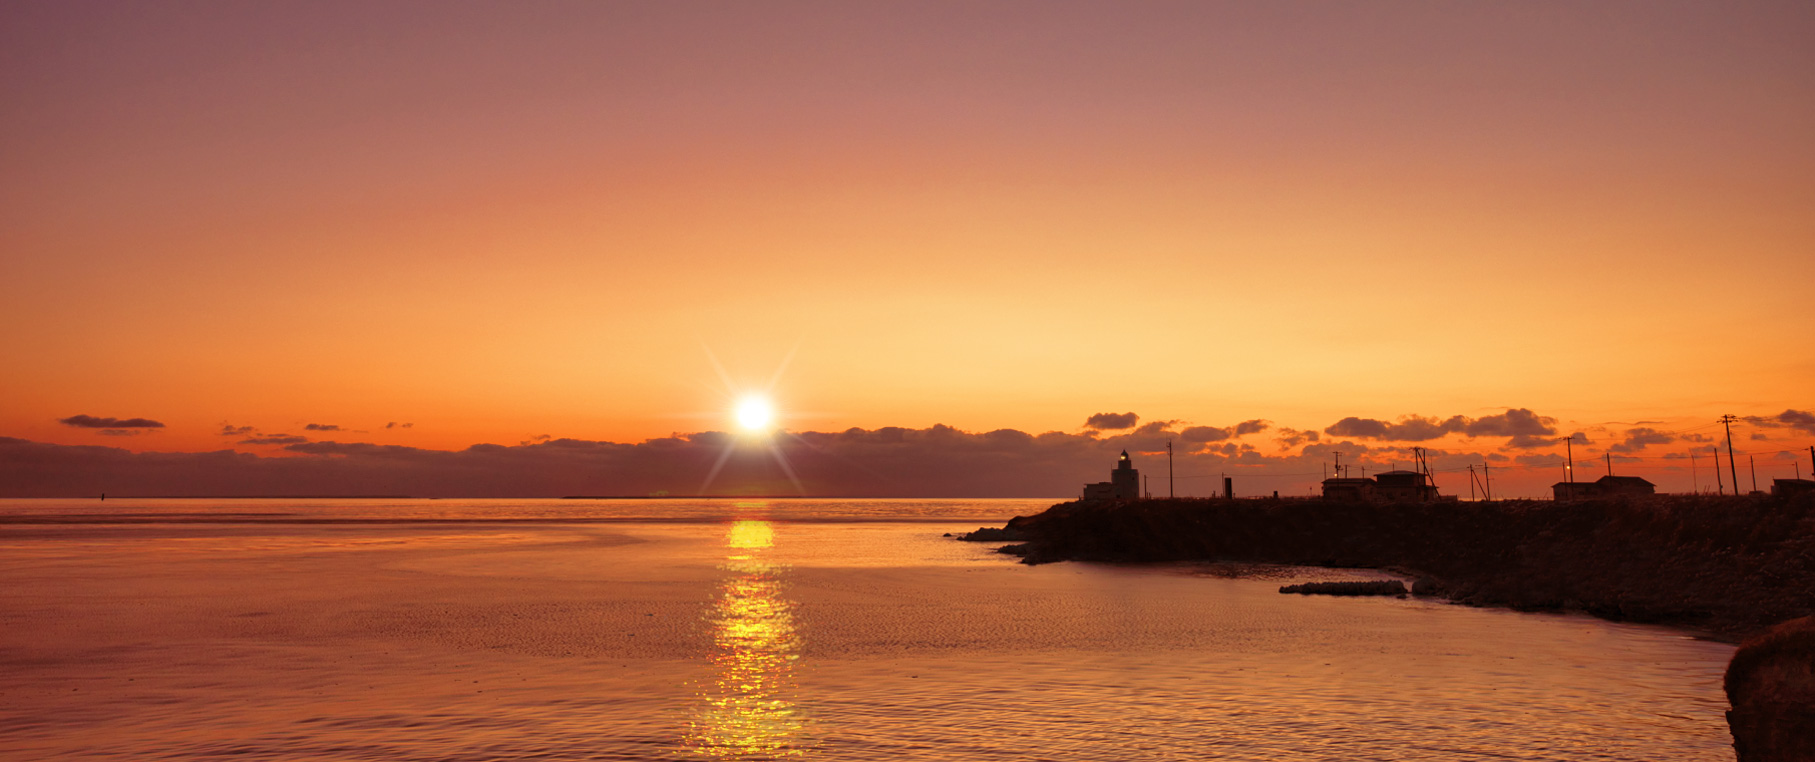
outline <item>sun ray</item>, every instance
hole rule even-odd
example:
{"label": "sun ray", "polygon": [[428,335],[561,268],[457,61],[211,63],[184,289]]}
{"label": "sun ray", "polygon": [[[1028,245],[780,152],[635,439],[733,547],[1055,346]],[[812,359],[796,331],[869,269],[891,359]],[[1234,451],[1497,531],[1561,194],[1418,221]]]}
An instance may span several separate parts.
{"label": "sun ray", "polygon": [[720,472],[733,453],[736,445],[735,440],[728,440],[724,448],[702,483],[698,494],[704,496],[711,483]]}
{"label": "sun ray", "polygon": [[802,342],[798,340],[784,357],[771,377],[765,389],[765,392],[773,392],[776,387],[795,356]]}
{"label": "sun ray", "polygon": [[776,443],[770,442],[766,448],[775,459],[800,495],[805,496],[806,492],[803,484],[786,458],[781,449]]}
{"label": "sun ray", "polygon": [[710,348],[702,340],[701,347],[721,381],[727,394],[733,394],[736,386],[724,367]]}

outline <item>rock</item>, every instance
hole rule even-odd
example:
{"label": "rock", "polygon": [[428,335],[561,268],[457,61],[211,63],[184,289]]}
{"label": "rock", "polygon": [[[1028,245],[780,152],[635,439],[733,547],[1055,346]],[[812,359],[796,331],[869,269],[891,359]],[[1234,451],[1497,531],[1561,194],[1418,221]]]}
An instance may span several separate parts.
{"label": "rock", "polygon": [[1283,594],[1315,594],[1345,596],[1405,596],[1408,592],[1401,581],[1343,581],[1341,582],[1319,582],[1282,586],[1278,591]]}
{"label": "rock", "polygon": [[1727,718],[1738,762],[1815,762],[1815,617],[1804,617],[1781,623],[1764,634],[1746,641],[1735,653],[1726,671],[1724,685],[1731,706]]}
{"label": "rock", "polygon": [[1024,532],[1010,527],[999,528],[987,527],[982,527],[975,531],[958,535],[956,539],[965,541],[980,542],[1020,542],[1030,539]]}

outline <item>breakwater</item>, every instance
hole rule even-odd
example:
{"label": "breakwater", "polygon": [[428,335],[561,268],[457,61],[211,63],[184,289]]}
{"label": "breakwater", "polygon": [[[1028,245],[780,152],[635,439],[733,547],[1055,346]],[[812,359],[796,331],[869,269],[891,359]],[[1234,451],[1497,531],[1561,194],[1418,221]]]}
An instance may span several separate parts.
{"label": "breakwater", "polygon": [[1263,500],[1163,499],[1102,503],[1063,503],[1034,516],[1017,517],[1000,529],[982,529],[966,539],[1020,543],[1004,549],[1032,564],[1067,560],[1118,562],[1224,561],[1386,569],[1416,578],[1415,593],[1443,596],[1459,603],[1530,610],[1576,610],[1613,620],[1677,625],[1736,640],[1785,620],[1815,614],[1815,495],[1792,497],[1661,496],[1563,501],[1504,501],[1469,503],[1360,503],[1314,499]]}

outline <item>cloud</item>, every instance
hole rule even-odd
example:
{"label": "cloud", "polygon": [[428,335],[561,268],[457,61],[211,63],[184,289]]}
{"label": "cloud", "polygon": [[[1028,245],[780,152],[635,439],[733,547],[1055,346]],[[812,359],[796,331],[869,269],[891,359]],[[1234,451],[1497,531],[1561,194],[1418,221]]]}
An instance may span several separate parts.
{"label": "cloud", "polygon": [[327,424],[307,423],[304,428],[309,431],[337,432],[343,430],[341,426],[334,424]]}
{"label": "cloud", "polygon": [[1186,442],[1218,442],[1266,430],[1271,424],[1270,420],[1254,419],[1226,427],[1193,426],[1185,429],[1178,435]]}
{"label": "cloud", "polygon": [[385,429],[404,428],[409,428],[413,427],[414,423],[406,423],[388,422],[384,427]]}
{"label": "cloud", "polygon": [[1543,467],[1548,466],[1554,466],[1561,468],[1565,458],[1561,453],[1548,453],[1542,454],[1528,453],[1519,455],[1513,458],[1513,462],[1518,465]]}
{"label": "cloud", "polygon": [[1401,441],[1423,441],[1439,438],[1455,431],[1460,431],[1465,422],[1460,415],[1447,422],[1432,418],[1424,418],[1417,416],[1406,416],[1398,423],[1389,423],[1381,420],[1347,417],[1324,429],[1324,433],[1332,436]]}
{"label": "cloud", "polygon": [[165,424],[157,421],[144,418],[121,419],[109,417],[96,417],[83,414],[58,419],[58,422],[72,427],[97,429],[164,428]]}
{"label": "cloud", "polygon": [[1778,414],[1778,420],[1785,425],[1802,433],[1815,434],[1815,413],[1790,409]]}
{"label": "cloud", "polygon": [[1180,438],[1186,442],[1216,442],[1229,439],[1232,435],[1232,430],[1225,428],[1202,426],[1195,426],[1184,429],[1180,434]]}
{"label": "cloud", "polygon": [[1659,445],[1668,444],[1677,440],[1674,435],[1647,427],[1639,427],[1630,429],[1625,432],[1623,441],[1609,446],[1608,450],[1612,452],[1625,453],[1638,452],[1651,445]]}
{"label": "cloud", "polygon": [[1555,436],[1557,432],[1554,426],[1556,419],[1548,416],[1540,416],[1527,408],[1510,409],[1501,414],[1470,420],[1463,426],[1462,433],[1470,437],[1489,436],[1534,437]]}
{"label": "cloud", "polygon": [[[731,496],[792,495],[890,497],[1075,497],[1084,483],[1105,480],[1120,451],[1127,448],[1144,474],[1165,474],[1164,443],[1184,437],[1161,422],[1108,436],[1095,431],[1031,433],[1010,429],[974,433],[940,425],[922,429],[891,427],[823,432],[778,432],[767,446],[734,434],[712,431],[679,434],[630,443],[535,437],[515,445],[479,444],[460,450],[438,450],[365,442],[313,441],[283,433],[249,438],[248,445],[284,448],[279,452],[140,452],[94,445],[56,445],[0,437],[0,497],[47,497],[110,494],[151,495],[396,495],[463,497],[554,497],[569,495],[709,494]],[[1231,438],[1179,448],[1174,455],[1180,495],[1207,494],[1220,487],[1223,474],[1234,478],[1238,494],[1313,495],[1336,449],[1343,452],[1342,462],[1373,472],[1409,462],[1408,446],[1319,441],[1319,432],[1270,427],[1275,437],[1303,450],[1266,453],[1236,439]],[[1454,470],[1506,455],[1429,449],[1442,489],[1467,489]],[[1521,472],[1515,469],[1504,478],[1515,484]]]}
{"label": "cloud", "polygon": [[1283,451],[1307,443],[1314,443],[1320,440],[1319,432],[1312,430],[1297,430],[1289,428],[1279,428],[1275,440]]}
{"label": "cloud", "polygon": [[1428,441],[1452,434],[1461,434],[1468,437],[1493,436],[1513,437],[1518,443],[1514,447],[1530,447],[1536,438],[1555,435],[1554,418],[1539,416],[1529,409],[1519,408],[1500,414],[1473,419],[1458,415],[1443,419],[1413,415],[1404,416],[1397,422],[1347,416],[1323,430],[1324,434],[1335,436],[1394,441]]}
{"label": "cloud", "polygon": [[1519,449],[1536,449],[1558,444],[1560,440],[1554,437],[1546,436],[1516,435],[1509,439],[1504,446],[1508,448]]}
{"label": "cloud", "polygon": [[96,433],[108,436],[135,436],[146,432],[145,430],[139,429],[102,429]]}
{"label": "cloud", "polygon": [[283,434],[249,438],[238,442],[244,445],[294,445],[307,442],[305,437]]}
{"label": "cloud", "polygon": [[1774,416],[1745,416],[1740,419],[1754,425],[1767,428],[1789,428],[1800,433],[1809,434],[1815,434],[1815,413],[1793,409],[1788,409]]}
{"label": "cloud", "polygon": [[217,434],[221,436],[246,436],[256,432],[256,428],[252,426],[235,426],[228,424],[222,424],[222,428]]}
{"label": "cloud", "polygon": [[1267,429],[1271,425],[1270,421],[1259,419],[1254,419],[1238,423],[1235,427],[1235,436],[1240,436],[1248,434],[1261,432]]}
{"label": "cloud", "polygon": [[548,434],[533,435],[530,438],[520,441],[519,445],[531,445],[549,441],[554,437]]}
{"label": "cloud", "polygon": [[1098,413],[1090,416],[1085,424],[1086,428],[1101,430],[1119,430],[1133,428],[1139,420],[1139,416],[1133,413]]}

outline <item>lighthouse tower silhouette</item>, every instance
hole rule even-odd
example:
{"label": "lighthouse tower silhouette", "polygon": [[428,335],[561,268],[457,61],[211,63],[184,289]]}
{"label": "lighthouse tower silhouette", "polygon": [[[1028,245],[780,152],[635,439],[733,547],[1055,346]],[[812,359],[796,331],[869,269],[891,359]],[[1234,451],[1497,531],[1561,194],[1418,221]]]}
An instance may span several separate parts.
{"label": "lighthouse tower silhouette", "polygon": [[1124,450],[1120,455],[1116,466],[1111,473],[1111,481],[1085,484],[1083,499],[1089,501],[1131,500],[1140,498],[1140,483],[1138,470],[1133,467],[1129,454]]}

